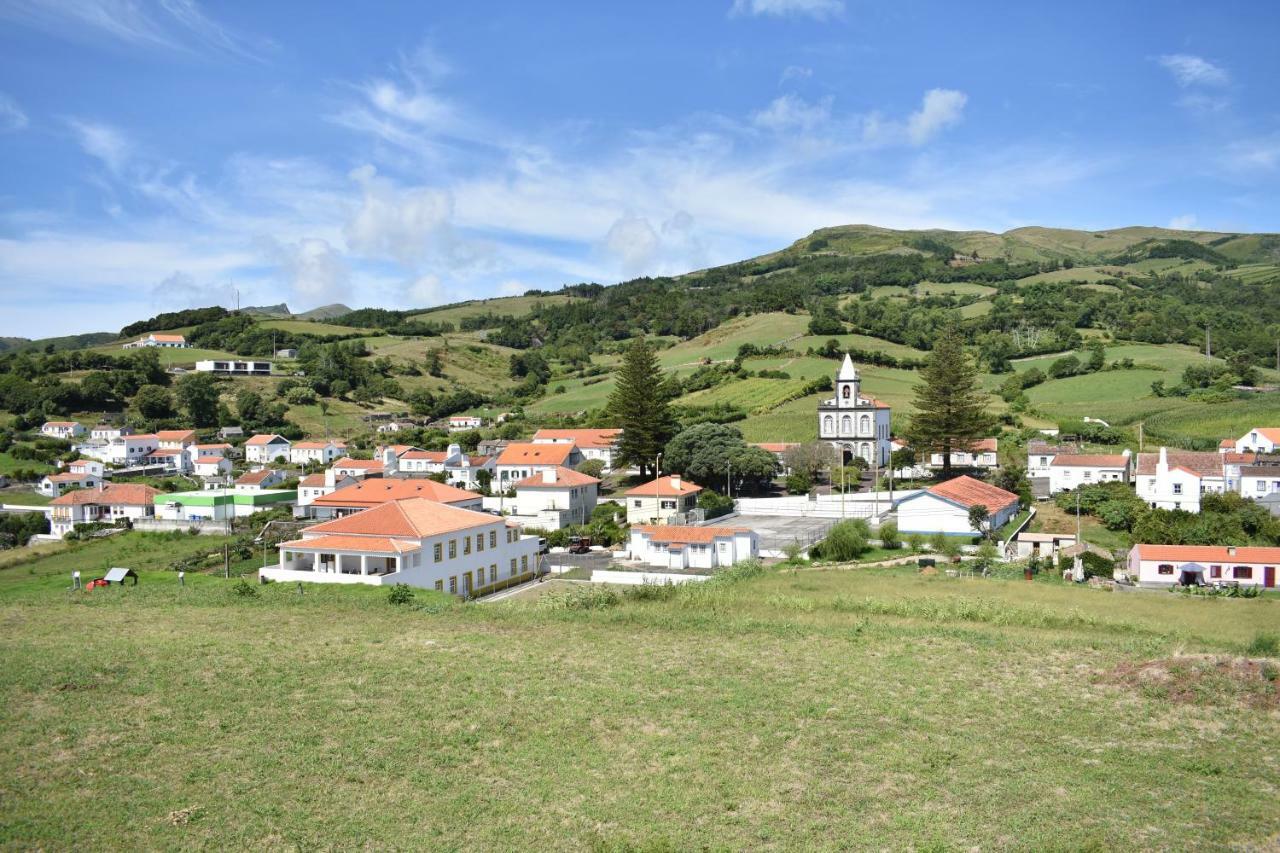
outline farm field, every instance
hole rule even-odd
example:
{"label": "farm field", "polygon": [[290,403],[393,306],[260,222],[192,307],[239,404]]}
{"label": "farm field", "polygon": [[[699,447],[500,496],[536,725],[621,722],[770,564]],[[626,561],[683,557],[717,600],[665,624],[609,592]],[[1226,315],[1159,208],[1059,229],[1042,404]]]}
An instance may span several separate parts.
{"label": "farm field", "polygon": [[432,309],[413,315],[411,319],[453,323],[455,327],[465,317],[482,315],[491,312],[501,315],[510,315],[516,318],[526,316],[539,304],[548,305],[560,304],[572,301],[574,297],[559,295],[546,295],[542,296],[514,296],[472,301],[459,305]]}
{"label": "farm field", "polygon": [[0,504],[19,505],[37,507],[47,506],[52,499],[22,486],[12,490],[0,491]]}
{"label": "farm field", "polygon": [[72,594],[64,578],[71,565],[124,565],[142,554],[97,552],[95,544],[1,570],[0,771],[9,782],[3,808],[6,844],[23,848],[132,849],[166,847],[397,847],[410,838],[435,846],[486,848],[826,848],[836,839],[872,838],[888,848],[1190,848],[1267,845],[1280,828],[1271,790],[1280,732],[1257,722],[1275,709],[1275,686],[1245,664],[1219,670],[1280,619],[1280,600],[1194,600],[1162,593],[1121,595],[1039,582],[923,577],[908,569],[747,571],[654,600],[604,595],[591,607],[557,596],[532,603],[461,605],[419,590],[412,607],[392,606],[381,589],[272,584],[245,598],[217,576],[193,575],[182,592],[169,572],[144,571],[139,587]]}
{"label": "farm field", "polygon": [[807,335],[790,343],[789,347],[802,352],[812,348],[821,348],[828,340],[835,339],[845,348],[853,348],[884,353],[899,358],[923,358],[927,356],[927,352],[905,345],[861,334],[844,334],[831,336]]}
{"label": "farm field", "polygon": [[1056,270],[1037,274],[1019,279],[1017,283],[1021,286],[1030,284],[1075,282],[1090,283],[1116,282],[1118,274],[1126,267],[1110,266],[1084,266]]}
{"label": "farm field", "polygon": [[15,470],[26,469],[44,473],[54,472],[54,466],[37,460],[19,459],[15,458],[10,451],[0,452],[0,475],[12,474]]}
{"label": "farm field", "polygon": [[1280,275],[1280,265],[1272,264],[1247,264],[1239,266],[1235,269],[1226,271],[1226,275],[1236,278],[1245,283],[1255,283],[1270,280]]}
{"label": "farm field", "polygon": [[950,295],[967,296],[974,295],[989,296],[996,293],[996,288],[984,285],[967,282],[956,282],[940,283],[928,281],[920,281],[916,287],[917,296]]}
{"label": "farm field", "polygon": [[333,324],[320,321],[297,320],[291,319],[266,319],[259,321],[259,325],[267,328],[301,334],[324,335],[348,335],[360,333],[367,334],[373,330]]}
{"label": "farm field", "polygon": [[788,339],[805,334],[810,318],[807,314],[788,314],[780,312],[773,312],[735,318],[702,335],[677,344],[658,353],[659,361],[665,369],[706,359],[714,361],[732,360],[743,343],[751,343],[761,346],[779,344]]}

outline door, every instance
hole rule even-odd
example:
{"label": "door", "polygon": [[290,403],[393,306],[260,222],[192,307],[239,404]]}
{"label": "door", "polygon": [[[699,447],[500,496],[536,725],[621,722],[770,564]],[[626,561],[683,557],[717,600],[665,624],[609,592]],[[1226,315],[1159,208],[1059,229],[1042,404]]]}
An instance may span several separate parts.
{"label": "door", "polygon": [[469,571],[463,573],[462,577],[463,579],[463,593],[465,597],[470,597],[472,593],[472,573]]}
{"label": "door", "polygon": [[1264,569],[1264,587],[1271,588],[1275,586],[1275,566],[1266,566]]}

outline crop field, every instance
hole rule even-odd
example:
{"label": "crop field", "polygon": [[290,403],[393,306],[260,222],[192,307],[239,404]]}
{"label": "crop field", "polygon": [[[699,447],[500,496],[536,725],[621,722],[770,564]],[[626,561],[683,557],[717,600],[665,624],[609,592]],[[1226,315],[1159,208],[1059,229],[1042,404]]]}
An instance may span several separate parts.
{"label": "crop field", "polygon": [[[550,392],[542,399],[526,407],[527,411],[536,414],[553,414],[574,413],[602,407],[606,404],[614,386],[613,378],[608,374],[583,379],[577,378],[553,379],[548,386]],[[566,389],[564,393],[554,393],[559,386]]]}
{"label": "crop field", "polygon": [[1020,286],[1029,284],[1078,282],[1083,283],[1099,283],[1116,281],[1118,272],[1124,267],[1108,266],[1082,266],[1045,272],[1019,279],[1017,283]]}
{"label": "crop field", "polygon": [[724,404],[738,406],[750,412],[765,412],[777,406],[804,388],[805,381],[797,379],[786,380],[753,377],[697,392],[683,396],[679,402],[686,405],[705,406]]}
{"label": "crop field", "polygon": [[700,336],[680,343],[658,353],[659,362],[666,368],[698,361],[705,358],[715,361],[732,360],[743,343],[751,343],[761,346],[779,344],[790,337],[804,335],[810,319],[808,315],[773,312],[747,316],[733,319]]}
{"label": "crop field", "polygon": [[922,358],[927,357],[927,352],[905,345],[861,334],[829,335],[831,336],[807,335],[791,342],[788,346],[799,351],[805,351],[811,348],[821,348],[828,340],[836,339],[843,348],[853,348],[884,353],[895,357]]}
{"label": "crop field", "polygon": [[1280,265],[1272,264],[1248,264],[1239,266],[1235,269],[1226,271],[1226,275],[1236,278],[1245,283],[1256,283],[1270,280],[1280,276]]}
{"label": "crop field", "polygon": [[991,301],[984,299],[959,307],[958,312],[962,318],[968,319],[976,317],[984,316],[992,311],[994,306]]}
{"label": "crop field", "polygon": [[[1244,651],[1280,620],[1280,600],[1190,599],[1163,593],[1122,595],[1065,586],[1053,580],[956,579],[883,569],[737,571],[713,582],[644,597],[598,591],[518,603],[460,605],[420,590],[409,606],[391,606],[383,589],[274,584],[237,596],[233,582],[196,574],[181,591],[173,574],[144,570],[140,586],[74,594],[66,588],[70,565],[159,567],[132,533],[106,553],[89,546],[1,569],[0,772],[6,780],[0,823],[8,847],[70,849],[394,847],[660,849],[721,848],[826,849],[864,838],[890,849],[1092,849],[1267,847],[1280,831],[1274,796],[1280,729],[1264,723],[1276,710],[1276,686]],[[178,537],[179,546],[208,547],[215,542]]]}
{"label": "crop field", "polygon": [[1099,417],[1115,425],[1133,422],[1147,415],[1184,401],[1153,397],[1150,388],[1153,381],[1169,379],[1167,373],[1160,371],[1135,369],[1072,377],[1049,381],[1026,390],[1027,396],[1036,408],[1054,416],[1062,418]]}
{"label": "crop field", "polygon": [[1212,446],[1224,437],[1237,438],[1253,428],[1280,422],[1280,395],[1269,393],[1221,404],[1212,404],[1183,401],[1183,405],[1169,407],[1162,411],[1152,413],[1145,421],[1146,429],[1153,438],[1190,439]]}
{"label": "crop field", "polygon": [[450,322],[456,325],[465,317],[482,315],[490,312],[500,315],[508,315],[519,318],[529,315],[537,304],[549,306],[573,301],[574,297],[559,295],[547,295],[545,296],[514,296],[472,301],[461,305],[429,310],[417,315],[413,315],[412,319],[436,322]]}

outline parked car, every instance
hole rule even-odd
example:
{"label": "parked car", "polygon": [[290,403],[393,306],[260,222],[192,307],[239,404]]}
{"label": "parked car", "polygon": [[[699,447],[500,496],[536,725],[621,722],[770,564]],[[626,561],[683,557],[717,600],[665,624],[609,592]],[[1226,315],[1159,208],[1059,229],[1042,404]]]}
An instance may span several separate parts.
{"label": "parked car", "polygon": [[592,541],[590,537],[581,537],[575,536],[570,539],[568,548],[568,552],[574,554],[584,554],[589,553],[591,549]]}

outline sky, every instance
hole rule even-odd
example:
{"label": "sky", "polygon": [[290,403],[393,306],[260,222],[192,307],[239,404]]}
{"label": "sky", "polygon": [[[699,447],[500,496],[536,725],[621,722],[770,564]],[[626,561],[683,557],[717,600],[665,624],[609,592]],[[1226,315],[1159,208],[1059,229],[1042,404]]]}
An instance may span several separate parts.
{"label": "sky", "polygon": [[1222,231],[1280,231],[1280,50],[1280,4],[1267,2],[883,3],[858,0],[689,0],[677,2],[300,3],[204,3],[182,0],[0,0],[0,334],[30,337],[112,330],[159,312],[213,304],[287,304],[296,312],[327,303],[406,308],[697,269],[773,251],[821,227],[854,223],[1001,231],[1025,225],[1099,229],[1138,224]]}

